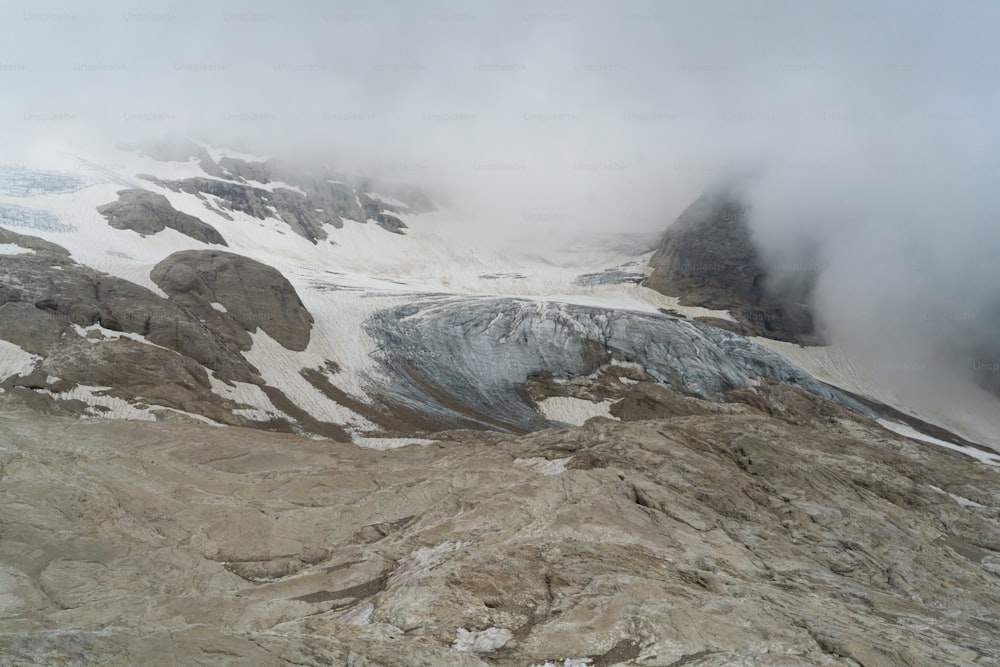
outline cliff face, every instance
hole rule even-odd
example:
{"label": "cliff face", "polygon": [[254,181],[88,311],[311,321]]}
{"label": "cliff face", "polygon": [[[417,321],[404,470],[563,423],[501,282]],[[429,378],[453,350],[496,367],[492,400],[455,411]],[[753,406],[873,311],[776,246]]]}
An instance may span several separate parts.
{"label": "cliff face", "polygon": [[773,280],[778,273],[768,266],[755,246],[747,222],[747,209],[733,195],[726,193],[710,193],[698,198],[667,230],[657,251],[650,261],[651,273],[644,285],[667,295],[680,297],[682,304],[729,311],[737,321],[736,325],[725,325],[723,320],[713,320],[712,324],[731,327],[740,333],[802,343],[814,343],[817,338],[808,302],[815,275],[805,272],[778,287]]}

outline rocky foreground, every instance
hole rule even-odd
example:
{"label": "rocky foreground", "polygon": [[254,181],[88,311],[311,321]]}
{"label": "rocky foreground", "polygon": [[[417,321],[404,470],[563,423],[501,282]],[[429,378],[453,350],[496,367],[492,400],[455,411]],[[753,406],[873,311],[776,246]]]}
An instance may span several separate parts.
{"label": "rocky foreground", "polygon": [[803,666],[1000,665],[1000,477],[998,470],[955,452],[900,438],[864,417],[793,387],[774,385],[732,392],[726,405],[677,395],[661,387],[638,385],[619,422],[597,417],[583,426],[516,436],[463,430],[439,434],[440,442],[378,452],[343,443],[230,427],[43,417],[12,405],[0,408],[0,661],[6,665],[484,665]]}

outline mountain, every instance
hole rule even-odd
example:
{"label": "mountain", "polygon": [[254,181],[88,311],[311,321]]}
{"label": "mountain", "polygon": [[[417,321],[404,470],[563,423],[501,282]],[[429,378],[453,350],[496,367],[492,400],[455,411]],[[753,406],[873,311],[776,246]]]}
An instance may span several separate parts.
{"label": "mountain", "polygon": [[[774,284],[778,272],[769,269],[753,239],[747,220],[747,208],[733,192],[722,190],[703,194],[667,230],[650,263],[652,271],[646,280],[648,286],[665,294],[679,296],[684,305],[729,311],[736,320],[735,324],[721,318],[707,319],[712,323],[741,333],[806,344],[822,342],[815,328],[809,302],[816,276],[810,268],[800,270],[793,280],[784,280],[779,288]],[[802,266],[815,266],[808,258],[802,258]]]}
{"label": "mountain", "polygon": [[853,665],[994,664],[1000,582],[1000,432],[994,396],[956,410],[912,408],[836,346],[819,345],[810,296],[815,276],[777,283],[748,227],[745,207],[730,193],[707,193],[686,210],[655,246],[642,237],[579,237],[527,248],[489,245],[457,232],[455,215],[413,186],[361,177],[324,165],[298,165],[183,140],[94,155],[49,151],[35,163],[0,170],[0,489],[5,511],[0,542],[0,650],[13,664],[100,663],[439,665]]}

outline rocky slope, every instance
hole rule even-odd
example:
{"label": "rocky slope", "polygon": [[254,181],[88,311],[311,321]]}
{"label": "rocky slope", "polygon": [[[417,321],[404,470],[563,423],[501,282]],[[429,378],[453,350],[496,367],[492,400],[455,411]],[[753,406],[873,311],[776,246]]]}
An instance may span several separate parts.
{"label": "rocky slope", "polygon": [[729,406],[682,396],[640,381],[645,406],[661,414],[648,421],[593,420],[581,428],[548,430],[521,437],[463,431],[440,434],[440,442],[381,453],[338,442],[195,425],[65,420],[0,407],[0,522],[0,653],[3,664],[417,665],[826,666],[1000,665],[1000,485],[996,470],[960,454],[899,438],[859,415],[794,388],[769,384],[733,395]]}
{"label": "rocky slope", "polygon": [[[31,357],[31,369],[0,376],[0,385],[9,400],[18,400],[45,413],[95,415],[118,403],[142,409],[154,406],[205,417],[219,423],[282,430],[308,428],[310,432],[346,437],[342,428],[299,414],[291,407],[283,418],[265,415],[252,419],[244,415],[249,406],[224,395],[218,384],[249,383],[270,394],[271,402],[290,403],[278,387],[268,387],[259,370],[242,354],[253,346],[250,334],[261,329],[290,350],[303,350],[309,342],[312,319],[288,281],[274,268],[236,254],[205,250],[184,251],[167,256],[151,272],[169,298],[134,283],[77,264],[65,249],[47,241],[0,228],[0,241],[21,250],[0,260],[0,341],[15,345]],[[94,401],[94,391],[105,400]]]}

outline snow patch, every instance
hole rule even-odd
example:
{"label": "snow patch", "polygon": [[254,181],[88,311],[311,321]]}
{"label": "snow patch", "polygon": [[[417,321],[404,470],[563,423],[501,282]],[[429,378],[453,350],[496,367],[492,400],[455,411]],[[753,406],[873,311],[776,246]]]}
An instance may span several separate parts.
{"label": "snow patch", "polygon": [[[75,323],[70,326],[80,337],[88,339],[92,343],[96,344],[102,340],[102,338],[115,340],[125,338],[148,345],[173,352],[174,351],[151,342],[143,336],[133,332],[117,331],[105,328],[99,324],[93,324],[87,327],[83,327]],[[98,333],[101,337],[95,337],[88,334]]]}
{"label": "snow patch", "polygon": [[31,249],[22,247],[18,245],[10,243],[0,243],[0,255],[11,255],[30,254],[34,254],[35,251]]}
{"label": "snow patch", "polygon": [[394,449],[412,445],[426,445],[438,442],[437,440],[417,438],[386,438],[358,436],[354,435],[352,439],[353,443],[359,446],[382,451]]}
{"label": "snow patch", "polygon": [[539,410],[548,420],[566,423],[577,426],[581,426],[588,420],[594,417],[601,417],[617,419],[610,414],[610,407],[614,401],[608,400],[597,402],[571,397],[550,397],[536,403]]}
{"label": "snow patch", "polygon": [[563,660],[562,665],[548,661],[547,661],[542,664],[533,664],[529,667],[587,667],[593,664],[592,658],[567,658]]}
{"label": "snow patch", "polygon": [[409,209],[409,205],[402,201],[389,196],[384,195],[373,192],[367,192],[366,194],[371,198],[378,200],[385,204],[396,207]]}
{"label": "snow patch", "polygon": [[216,378],[214,373],[209,375],[212,391],[217,395],[248,407],[233,410],[233,414],[253,421],[260,421],[264,422],[277,418],[291,421],[290,417],[275,407],[268,396],[257,385],[240,382],[234,382],[230,385]]}
{"label": "snow patch", "polygon": [[[251,349],[242,353],[247,360],[260,371],[261,375],[269,385],[279,388],[295,405],[318,420],[349,425],[356,430],[372,430],[376,426],[349,409],[331,400],[301,375],[301,369],[319,367],[330,357],[310,351],[314,349],[312,339],[306,351],[300,352],[287,349],[262,330],[252,333],[253,344]],[[355,332],[354,339],[360,338]],[[314,326],[313,334],[317,333]]]}
{"label": "snow patch", "polygon": [[563,458],[550,460],[541,457],[519,458],[514,459],[514,464],[521,467],[533,470],[544,475],[555,475],[563,473],[567,470],[566,465],[571,461],[573,456]]}
{"label": "snow patch", "polygon": [[226,313],[228,312],[224,305],[218,302],[211,302],[210,306],[215,310],[219,312]]}
{"label": "snow patch", "polygon": [[933,485],[929,485],[931,489],[948,496],[954,500],[960,507],[969,507],[982,508],[985,506],[981,504],[959,495],[953,494]]}
{"label": "snow patch", "polygon": [[31,372],[34,368],[36,363],[40,362],[42,358],[27,352],[20,347],[7,341],[0,339],[0,380],[4,380],[15,375],[22,376]]}
{"label": "snow patch", "polygon": [[751,340],[776,352],[799,366],[816,378],[842,389],[870,398],[934,424],[971,441],[984,444],[994,448],[1000,448],[1000,423],[997,418],[997,398],[984,390],[976,389],[947,404],[924,399],[918,394],[906,397],[879,379],[874,369],[853,358],[843,349],[836,346],[804,347],[791,343],[756,337]]}
{"label": "snow patch", "polygon": [[886,419],[876,419],[878,423],[887,429],[899,435],[915,440],[943,447],[964,454],[984,463],[994,465],[1000,465],[1000,454],[993,454],[974,448],[962,446],[923,434],[907,425]]}
{"label": "snow patch", "polygon": [[513,638],[513,633],[509,630],[501,628],[492,627],[482,630],[468,630],[464,628],[457,629],[456,638],[452,647],[455,651],[466,652],[487,653],[503,647]]}
{"label": "snow patch", "polygon": [[112,387],[77,385],[65,391],[56,393],[48,389],[35,389],[36,392],[48,395],[58,400],[78,400],[88,405],[87,416],[108,419],[140,421],[158,421],[153,409],[160,409],[160,406],[138,407],[123,399],[102,394]]}
{"label": "snow patch", "polygon": [[[253,187],[271,192],[273,192],[277,189],[289,190],[298,194],[304,197],[308,197],[307,193],[298,186],[279,181],[271,181],[267,183],[262,183],[255,180],[253,182]],[[267,201],[267,198],[262,197],[263,200]]]}

